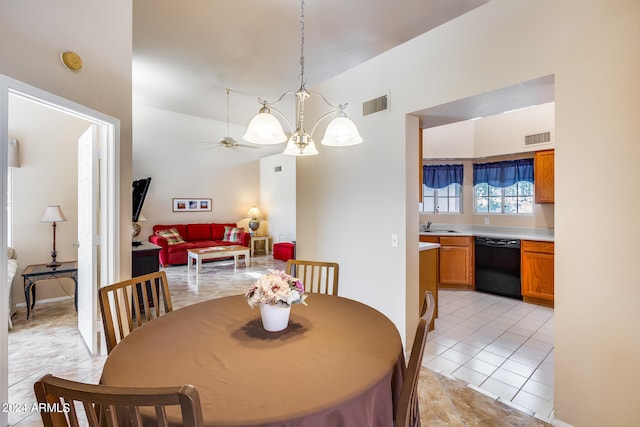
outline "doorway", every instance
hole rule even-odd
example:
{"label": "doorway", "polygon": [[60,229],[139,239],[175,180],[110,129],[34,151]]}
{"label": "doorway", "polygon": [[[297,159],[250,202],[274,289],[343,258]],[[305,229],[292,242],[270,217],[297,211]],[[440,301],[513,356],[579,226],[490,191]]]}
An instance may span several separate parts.
{"label": "doorway", "polygon": [[[85,120],[90,124],[94,124],[105,132],[104,144],[100,152],[100,180],[99,193],[101,209],[99,217],[97,211],[91,212],[93,220],[99,221],[98,232],[94,243],[100,247],[99,256],[92,263],[99,266],[100,275],[97,280],[98,286],[115,281],[119,258],[119,181],[119,121],[96,111],[13,79],[0,75],[0,139],[3,148],[0,152],[0,185],[2,192],[0,207],[3,213],[7,211],[7,154],[9,114],[9,98],[15,96],[31,101],[39,105]],[[0,384],[0,397],[4,403],[8,401],[8,330],[4,326],[0,332],[0,356],[3,368]],[[6,277],[7,262],[6,251],[0,251],[0,277]],[[7,247],[7,228],[6,215],[1,216],[6,219],[0,222],[0,239]],[[8,324],[8,304],[1,304],[0,309],[0,321]],[[90,309],[94,314],[89,317],[89,321],[98,322],[97,305],[92,303]],[[97,352],[97,333],[92,342],[87,344],[90,352]],[[6,414],[0,414],[0,425],[6,425],[7,421]],[[87,284],[95,288],[93,294],[97,293],[97,287],[92,283]],[[10,290],[5,286],[5,296]],[[48,161],[56,162],[55,156]],[[51,203],[49,200],[41,202],[46,204]],[[77,140],[70,143],[77,144]],[[47,234],[47,241],[51,237]]]}

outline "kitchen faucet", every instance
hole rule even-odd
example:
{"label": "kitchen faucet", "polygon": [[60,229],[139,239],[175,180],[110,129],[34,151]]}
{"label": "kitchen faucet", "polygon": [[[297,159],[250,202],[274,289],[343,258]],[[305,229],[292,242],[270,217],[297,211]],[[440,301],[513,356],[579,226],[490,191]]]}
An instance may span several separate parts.
{"label": "kitchen faucet", "polygon": [[431,229],[430,228],[432,224],[431,220],[430,222],[429,220],[427,223],[426,229],[427,231]]}

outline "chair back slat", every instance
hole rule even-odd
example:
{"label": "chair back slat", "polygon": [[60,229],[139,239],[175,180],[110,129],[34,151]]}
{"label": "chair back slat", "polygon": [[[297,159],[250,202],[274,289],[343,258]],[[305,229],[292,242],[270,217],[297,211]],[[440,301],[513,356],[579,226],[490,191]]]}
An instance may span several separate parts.
{"label": "chair back slat", "polygon": [[330,262],[308,261],[303,260],[289,259],[287,262],[286,273],[298,278],[303,284],[305,288],[305,292],[320,293],[330,295],[338,295],[338,289],[339,267],[338,263]]}
{"label": "chair back slat", "polygon": [[[155,417],[154,424],[163,427],[169,427],[168,407],[178,407],[182,420],[181,425],[188,427],[203,427],[201,403],[196,389],[191,385],[168,387],[117,387],[82,383],[55,377],[49,374],[43,377],[34,384],[34,389],[38,403],[68,405],[68,410],[40,411],[44,427],[78,427],[78,409],[83,408],[89,427],[117,427],[123,422],[128,426],[141,427]],[[154,411],[141,412],[141,408],[153,408]],[[176,417],[179,413],[174,409],[171,417]],[[176,422],[173,418],[172,423]]]}
{"label": "chair back slat", "polygon": [[159,271],[106,286],[99,289],[99,299],[107,348],[109,354],[115,346],[119,342],[133,330],[172,310],[172,305],[165,271]]}

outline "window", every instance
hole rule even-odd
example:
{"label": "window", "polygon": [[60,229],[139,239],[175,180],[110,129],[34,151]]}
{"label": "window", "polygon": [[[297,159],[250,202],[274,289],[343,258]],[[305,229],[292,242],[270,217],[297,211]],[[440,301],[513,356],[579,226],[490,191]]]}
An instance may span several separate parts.
{"label": "window", "polygon": [[423,195],[422,212],[435,213],[462,213],[462,193],[463,165],[423,165]]}
{"label": "window", "polygon": [[506,214],[532,214],[534,201],[533,168],[533,159],[523,159],[521,160],[474,164],[474,212],[479,213]]}
{"label": "window", "polygon": [[423,212],[436,213],[461,213],[461,201],[462,185],[454,183],[446,187],[438,189],[433,188],[423,185]]}

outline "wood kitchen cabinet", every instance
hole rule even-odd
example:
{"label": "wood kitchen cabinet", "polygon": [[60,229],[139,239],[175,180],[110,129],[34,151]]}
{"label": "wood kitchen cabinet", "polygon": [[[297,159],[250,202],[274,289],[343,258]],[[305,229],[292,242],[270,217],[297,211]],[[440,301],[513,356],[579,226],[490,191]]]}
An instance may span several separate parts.
{"label": "wood kitchen cabinet", "polygon": [[472,236],[426,236],[420,235],[420,241],[427,242],[438,243],[442,246],[439,249],[439,263],[438,286],[441,288],[452,288],[473,289],[473,252],[474,248]]}
{"label": "wood kitchen cabinet", "polygon": [[542,150],[544,151],[539,151],[534,154],[534,171],[535,203],[554,203],[554,150]]}
{"label": "wood kitchen cabinet", "polygon": [[445,236],[440,236],[440,242],[441,246],[440,251],[440,273],[439,282],[441,287],[466,288],[473,288],[473,237],[467,236],[457,236],[453,237]]}
{"label": "wood kitchen cabinet", "polygon": [[549,242],[533,241],[521,240],[521,281],[523,300],[527,302],[545,305],[554,307],[554,242]]}

